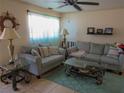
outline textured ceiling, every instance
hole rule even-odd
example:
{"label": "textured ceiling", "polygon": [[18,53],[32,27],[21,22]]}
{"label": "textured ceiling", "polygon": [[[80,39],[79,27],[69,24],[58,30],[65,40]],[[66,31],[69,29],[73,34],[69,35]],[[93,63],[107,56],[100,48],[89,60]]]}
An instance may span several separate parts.
{"label": "textured ceiling", "polygon": [[[77,0],[80,1],[87,1],[91,2],[89,1],[94,2],[98,2],[101,4],[99,6],[95,6],[85,5],[78,5],[84,10],[82,11],[87,11],[100,10],[107,9],[120,8],[124,8],[124,0]],[[61,12],[73,12],[77,11],[74,7],[69,5],[62,8],[56,8],[59,6],[64,4],[62,3],[58,3],[58,1],[65,1],[63,0],[19,0],[22,1],[36,5],[41,7],[48,8],[53,8],[54,11]]]}

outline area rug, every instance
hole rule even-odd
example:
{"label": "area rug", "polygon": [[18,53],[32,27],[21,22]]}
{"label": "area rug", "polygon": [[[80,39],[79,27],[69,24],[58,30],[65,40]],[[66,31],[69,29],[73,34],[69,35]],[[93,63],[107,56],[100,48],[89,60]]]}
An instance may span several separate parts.
{"label": "area rug", "polygon": [[52,81],[59,84],[72,89],[73,90],[74,90],[80,93],[124,93],[124,77],[113,73],[107,72],[106,73],[104,77],[104,81],[102,85],[96,85],[95,81],[96,80],[89,77],[72,76],[67,76],[65,73],[64,69],[66,68],[62,67],[59,67],[61,68],[58,68],[54,70],[53,71],[48,73],[44,78]]}

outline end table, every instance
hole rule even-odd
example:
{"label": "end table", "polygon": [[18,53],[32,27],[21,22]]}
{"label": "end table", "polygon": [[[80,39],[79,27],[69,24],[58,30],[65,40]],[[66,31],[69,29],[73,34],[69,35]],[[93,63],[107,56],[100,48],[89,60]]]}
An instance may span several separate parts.
{"label": "end table", "polygon": [[30,79],[30,75],[26,70],[26,66],[27,68],[29,64],[26,64],[26,61],[25,63],[23,62],[24,63],[20,62],[20,60],[18,60],[13,63],[15,64],[8,64],[0,65],[0,69],[2,73],[1,72],[0,78],[3,83],[6,84],[10,83],[12,80],[12,87],[14,91],[18,90],[17,85],[17,83],[22,82],[20,81],[25,80],[26,83],[29,83],[31,78]]}

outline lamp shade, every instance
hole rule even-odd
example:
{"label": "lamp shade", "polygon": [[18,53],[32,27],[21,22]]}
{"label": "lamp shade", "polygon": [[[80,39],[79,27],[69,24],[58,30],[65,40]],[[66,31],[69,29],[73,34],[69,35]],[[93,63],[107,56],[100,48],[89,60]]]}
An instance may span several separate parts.
{"label": "lamp shade", "polygon": [[4,28],[4,29],[0,37],[0,39],[16,39],[20,37],[16,31],[14,30],[16,29],[10,28]]}
{"label": "lamp shade", "polygon": [[69,31],[68,33],[67,29],[64,29],[63,31],[63,35],[69,35]]}

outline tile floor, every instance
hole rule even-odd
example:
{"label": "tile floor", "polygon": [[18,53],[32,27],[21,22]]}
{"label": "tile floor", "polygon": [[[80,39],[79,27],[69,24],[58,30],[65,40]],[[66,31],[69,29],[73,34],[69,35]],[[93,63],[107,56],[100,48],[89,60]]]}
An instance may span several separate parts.
{"label": "tile floor", "polygon": [[16,92],[12,90],[11,84],[6,85],[2,83],[1,82],[0,80],[0,93],[78,93],[76,92],[75,91],[65,87],[57,84],[51,81],[50,81],[43,79],[38,79],[34,78],[36,79],[33,78],[29,84],[25,84],[24,82],[18,84],[19,91],[16,91]]}
{"label": "tile floor", "polygon": [[[24,82],[19,83],[18,85],[19,91],[13,91],[12,88],[11,84],[6,85],[2,83],[1,82],[0,80],[0,93],[77,93],[77,92],[66,87],[60,85],[48,80],[42,79],[38,79],[34,77],[32,77],[32,79],[30,83],[29,84],[25,84]],[[124,77],[124,73],[123,71],[123,75]]]}

